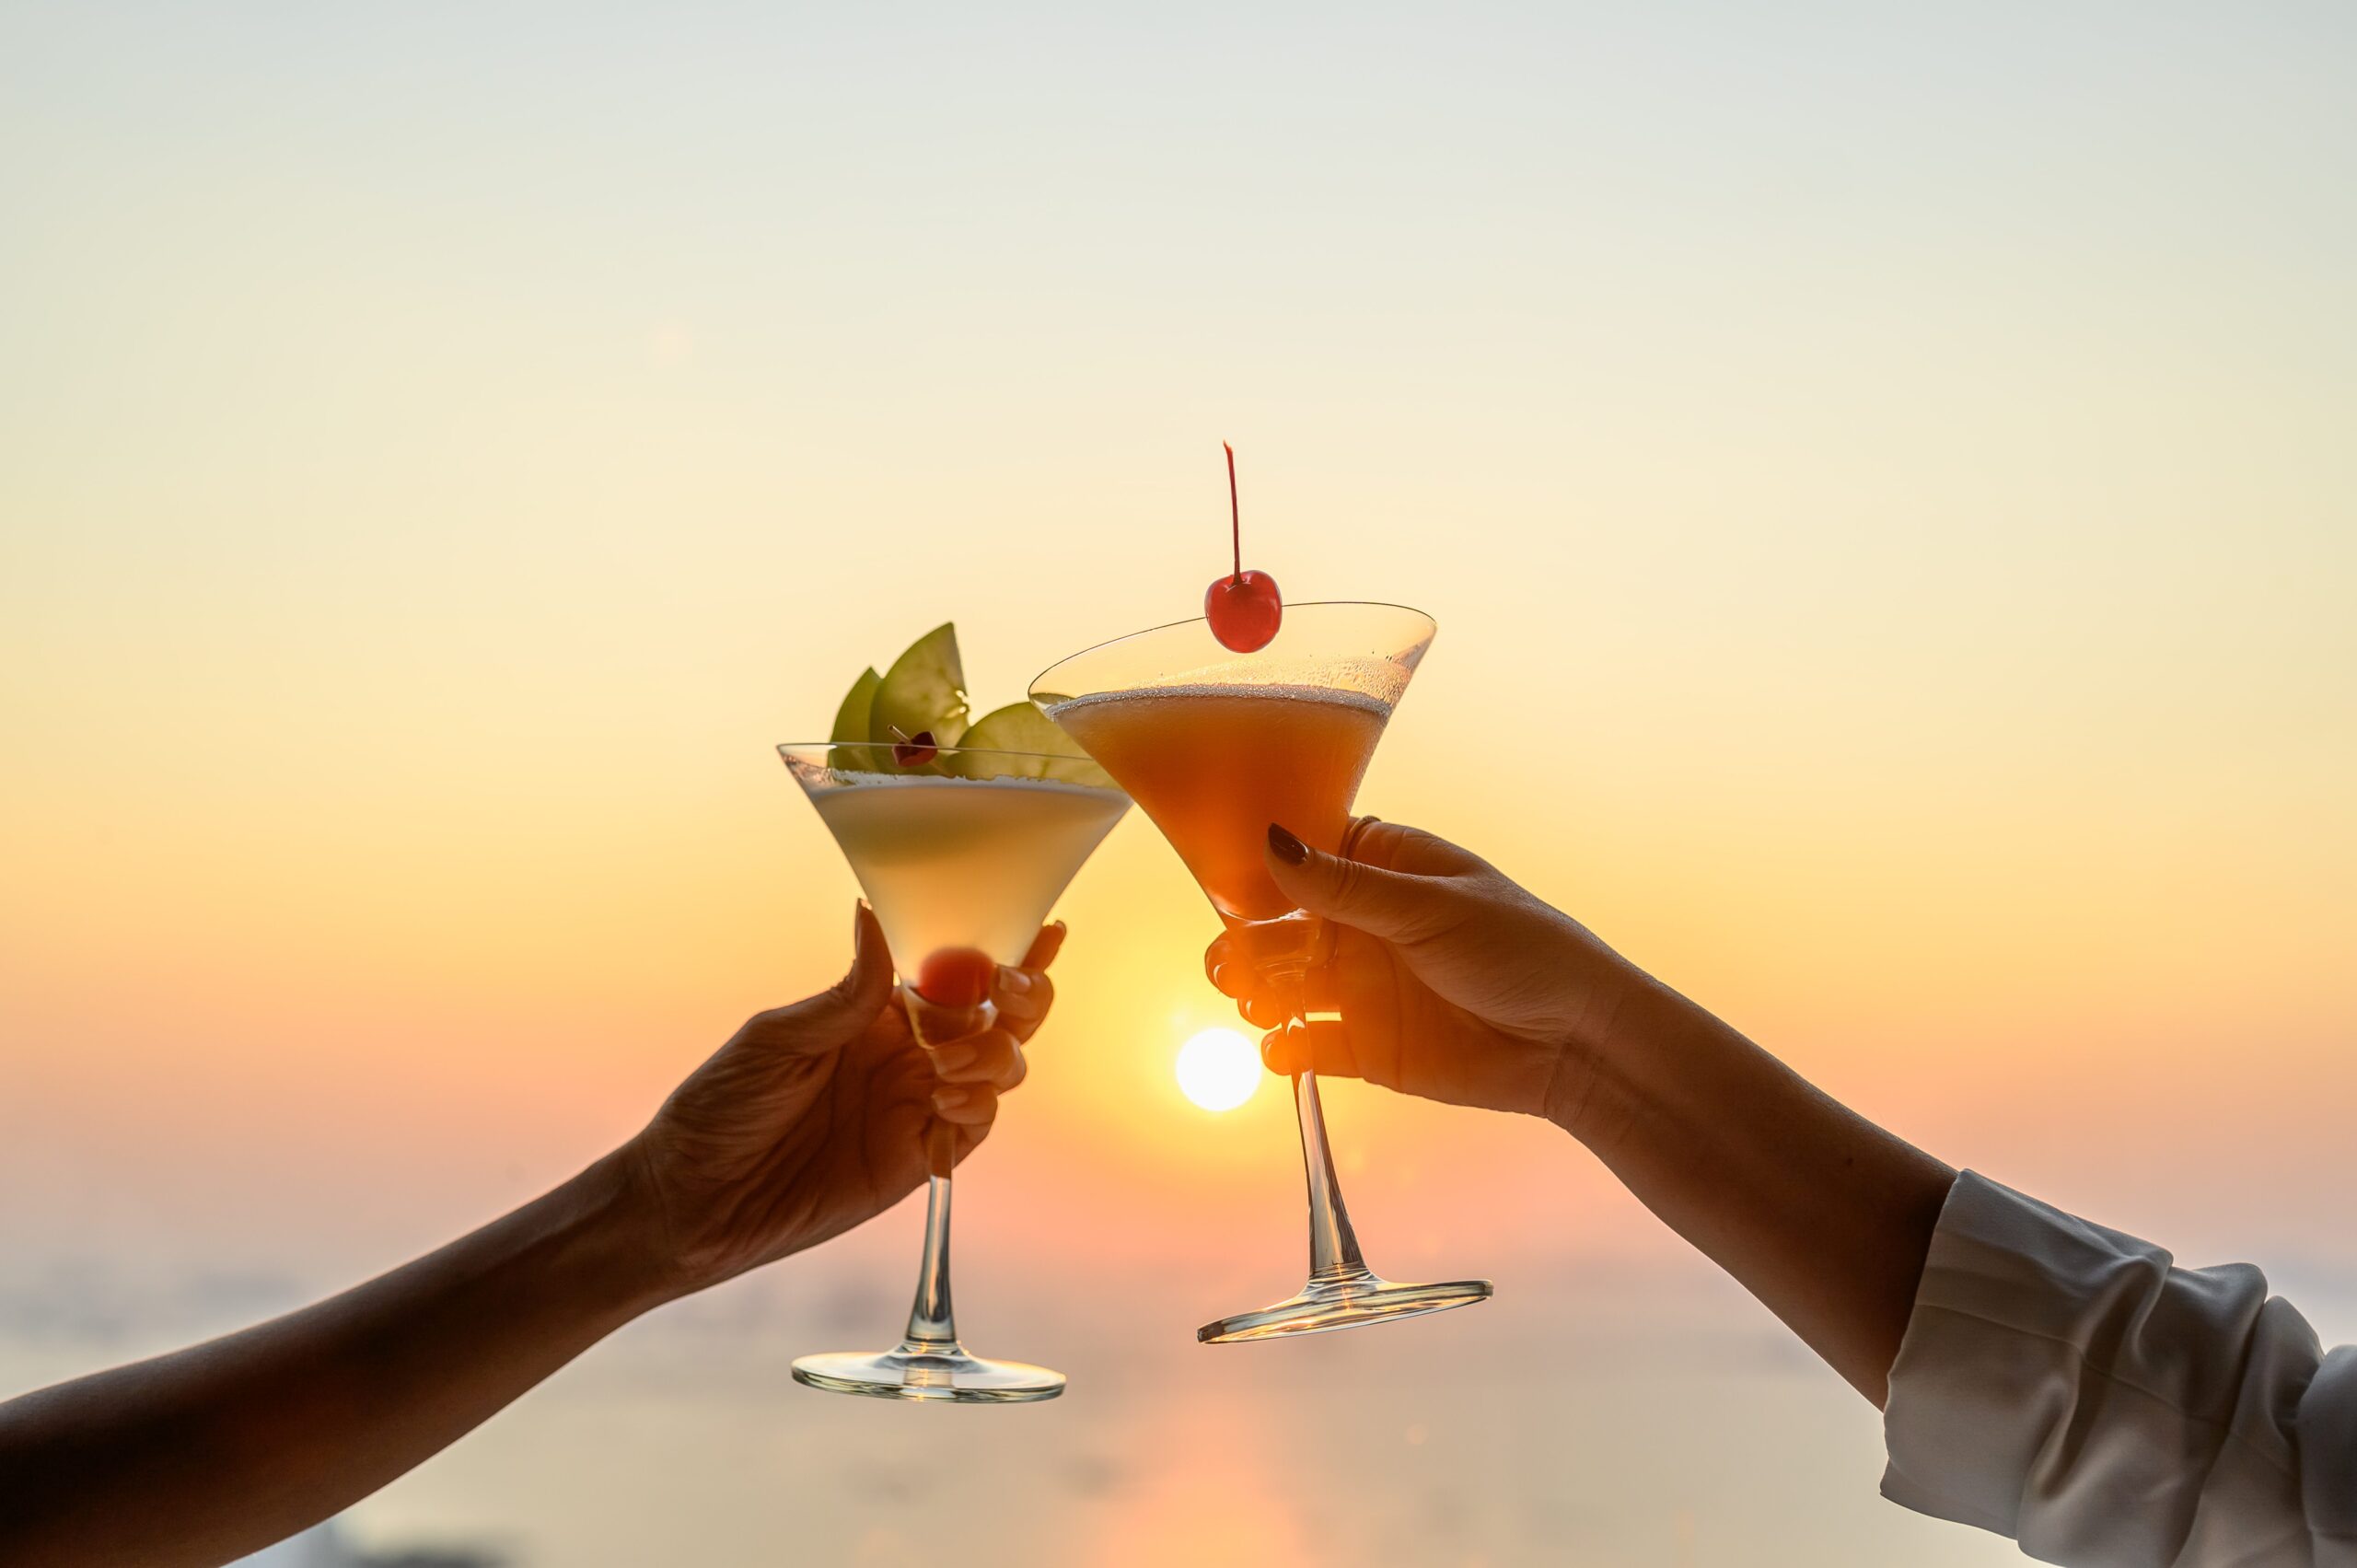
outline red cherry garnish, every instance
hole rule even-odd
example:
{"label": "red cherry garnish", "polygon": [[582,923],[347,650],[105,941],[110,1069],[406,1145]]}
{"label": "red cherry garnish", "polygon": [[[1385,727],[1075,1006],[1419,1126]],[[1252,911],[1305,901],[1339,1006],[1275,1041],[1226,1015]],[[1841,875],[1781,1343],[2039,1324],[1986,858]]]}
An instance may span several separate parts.
{"label": "red cherry garnish", "polygon": [[1204,614],[1217,640],[1230,650],[1248,654],[1265,646],[1279,631],[1283,612],[1281,596],[1275,579],[1257,571],[1245,571],[1215,580],[1205,591]]}
{"label": "red cherry garnish", "polygon": [[1243,569],[1240,563],[1240,520],[1233,447],[1224,441],[1230,482],[1233,571],[1206,588],[1203,615],[1216,639],[1231,651],[1248,654],[1264,646],[1276,635],[1282,621],[1283,600],[1275,581],[1265,574]]}
{"label": "red cherry garnish", "polygon": [[894,744],[892,749],[895,763],[901,768],[918,767],[933,761],[938,756],[938,749],[931,731],[925,730]]}
{"label": "red cherry garnish", "polygon": [[923,960],[915,989],[924,1000],[938,1006],[967,1008],[978,1006],[988,998],[997,966],[988,955],[971,947],[938,949]]}

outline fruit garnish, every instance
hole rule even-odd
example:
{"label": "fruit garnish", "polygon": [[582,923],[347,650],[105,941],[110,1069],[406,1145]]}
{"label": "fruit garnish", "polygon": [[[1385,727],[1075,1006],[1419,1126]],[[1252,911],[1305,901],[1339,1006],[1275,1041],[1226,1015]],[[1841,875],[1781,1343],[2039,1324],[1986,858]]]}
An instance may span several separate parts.
{"label": "fruit garnish", "polygon": [[920,735],[931,736],[928,746],[954,746],[967,728],[967,709],[962,668],[954,624],[946,623],[913,643],[888,669],[873,695],[866,738],[878,745],[913,743]]}
{"label": "fruit garnish", "polygon": [[875,753],[867,744],[874,695],[882,679],[872,666],[863,672],[841,703],[830,733],[830,767],[841,771],[875,771]]}
{"label": "fruit garnish", "polygon": [[945,770],[970,777],[1027,777],[1111,787],[1111,777],[1083,753],[1065,733],[1033,703],[1026,702],[997,709],[973,723],[961,738],[961,749],[942,760]]}
{"label": "fruit garnish", "polygon": [[911,772],[977,779],[1035,778],[1111,789],[1113,780],[1032,702],[1013,703],[971,721],[954,624],[942,624],[911,645],[880,678],[871,667],[854,683],[839,709],[830,740],[830,765],[839,770],[873,772]]}
{"label": "fruit garnish", "polygon": [[988,998],[997,968],[988,954],[970,947],[938,949],[924,958],[914,988],[926,1002],[944,1007],[976,1007]]}
{"label": "fruit garnish", "polygon": [[1251,653],[1266,645],[1277,634],[1282,620],[1282,598],[1273,577],[1240,567],[1240,519],[1233,447],[1224,441],[1231,494],[1232,574],[1215,580],[1205,591],[1204,617],[1217,641],[1234,652]]}

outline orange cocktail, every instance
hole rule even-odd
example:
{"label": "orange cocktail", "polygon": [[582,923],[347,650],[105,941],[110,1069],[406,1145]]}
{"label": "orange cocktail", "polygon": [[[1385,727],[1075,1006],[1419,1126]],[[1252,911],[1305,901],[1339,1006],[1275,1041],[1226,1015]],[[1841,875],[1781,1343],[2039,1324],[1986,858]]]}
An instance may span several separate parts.
{"label": "orange cocktail", "polygon": [[1306,686],[1185,686],[1097,693],[1052,705],[1050,715],[1115,777],[1164,833],[1222,916],[1255,922],[1283,916],[1294,908],[1266,872],[1262,850],[1270,824],[1281,824],[1317,848],[1338,854],[1347,827],[1349,808],[1391,711],[1387,701],[1360,692]]}

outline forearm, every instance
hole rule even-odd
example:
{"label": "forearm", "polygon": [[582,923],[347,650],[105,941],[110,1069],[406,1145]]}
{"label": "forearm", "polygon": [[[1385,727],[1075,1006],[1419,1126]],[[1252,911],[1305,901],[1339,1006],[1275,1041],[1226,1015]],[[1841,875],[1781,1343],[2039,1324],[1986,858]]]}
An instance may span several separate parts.
{"label": "forearm", "polygon": [[450,1443],[665,1294],[633,1211],[637,1195],[622,1160],[616,1156],[486,1227],[408,1265],[307,1309],[203,1345],[44,1389],[0,1406],[0,1559],[13,1564],[219,1564],[307,1527],[380,1487]]}
{"label": "forearm", "polygon": [[1727,1271],[1878,1407],[1885,1401],[1890,1367],[1908,1321],[1927,1249],[1954,1175],[1948,1167],[1831,1099],[1732,1028],[1666,988],[1648,981],[1634,990],[1598,1041],[1579,1051],[1553,1111],[1657,1216]]}

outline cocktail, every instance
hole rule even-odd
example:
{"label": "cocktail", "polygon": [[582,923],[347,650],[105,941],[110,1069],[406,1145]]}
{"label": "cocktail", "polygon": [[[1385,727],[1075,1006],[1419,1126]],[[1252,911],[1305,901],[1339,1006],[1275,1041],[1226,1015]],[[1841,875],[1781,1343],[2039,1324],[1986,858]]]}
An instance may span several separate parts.
{"label": "cocktail", "polygon": [[[1429,616],[1399,606],[1336,602],[1283,606],[1282,624],[1224,639],[1207,619],[1178,622],[1106,644],[1058,663],[1033,682],[1031,699],[1101,765],[1158,826],[1230,929],[1245,930],[1271,994],[1285,1000],[1289,1030],[1306,1027],[1306,974],[1330,954],[1331,928],[1292,905],[1267,873],[1262,849],[1273,823],[1328,853],[1342,853],[1354,796],[1381,733],[1436,631]],[[1380,1279],[1364,1265],[1337,1181],[1314,1074],[1305,1071],[1293,1080],[1310,1206],[1310,1279],[1300,1294],[1274,1305],[1215,1320],[1197,1331],[1203,1342],[1226,1342],[1329,1330],[1467,1306],[1492,1294],[1488,1281],[1403,1284]]]}
{"label": "cocktail", "polygon": [[[786,765],[836,841],[882,927],[919,1040],[933,1043],[970,1034],[989,1023],[988,980],[994,965],[1019,963],[1064,887],[1128,807],[1128,797],[1027,703],[967,726],[954,634],[945,628],[912,647],[885,678],[868,670],[846,701],[831,741],[778,747]],[[792,1366],[796,1380],[826,1390],[907,1400],[1004,1402],[1053,1399],[1065,1386],[1064,1375],[1038,1365],[975,1357],[962,1348],[955,1325],[950,1285],[950,1129],[936,1121],[928,1132],[930,1173],[920,1283],[902,1342],[889,1351],[806,1355]]]}

